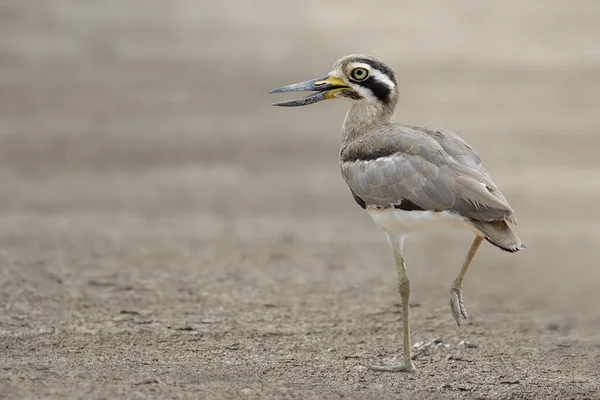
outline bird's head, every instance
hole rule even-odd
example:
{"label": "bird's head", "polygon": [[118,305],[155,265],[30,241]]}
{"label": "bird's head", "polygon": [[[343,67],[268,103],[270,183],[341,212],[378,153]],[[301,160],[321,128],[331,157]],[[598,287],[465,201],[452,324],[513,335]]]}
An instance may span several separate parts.
{"label": "bird's head", "polygon": [[321,101],[335,98],[349,101],[353,103],[374,107],[395,107],[398,98],[397,83],[393,69],[376,57],[365,55],[349,55],[338,60],[329,74],[323,77],[275,89],[270,93],[278,93],[304,91],[315,91],[311,94],[300,99],[275,103],[275,106],[291,107],[308,105]]}

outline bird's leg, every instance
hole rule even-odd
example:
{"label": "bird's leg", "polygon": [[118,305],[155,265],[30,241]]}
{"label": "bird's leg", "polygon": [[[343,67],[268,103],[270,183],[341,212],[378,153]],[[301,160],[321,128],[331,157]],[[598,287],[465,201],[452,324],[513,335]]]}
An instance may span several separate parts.
{"label": "bird's leg", "polygon": [[458,275],[453,282],[451,289],[450,300],[449,302],[452,314],[458,326],[461,327],[461,316],[467,319],[468,315],[464,306],[462,295],[463,279],[474,256],[483,239],[481,236],[477,235],[474,240]]}
{"label": "bird's leg", "polygon": [[412,361],[411,352],[409,303],[410,291],[410,283],[409,278],[402,254],[402,237],[396,236],[388,235],[388,240],[393,251],[395,259],[398,275],[398,287],[402,301],[403,344],[403,358],[402,362],[386,363],[379,365],[372,366],[372,370],[395,372],[411,372],[415,371],[415,367]]}

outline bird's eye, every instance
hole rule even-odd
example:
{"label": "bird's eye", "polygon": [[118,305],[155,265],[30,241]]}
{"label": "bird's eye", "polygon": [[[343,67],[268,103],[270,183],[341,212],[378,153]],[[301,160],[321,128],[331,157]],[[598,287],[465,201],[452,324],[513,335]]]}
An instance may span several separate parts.
{"label": "bird's eye", "polygon": [[365,80],[368,76],[368,70],[364,68],[360,68],[360,67],[352,70],[351,74],[352,78],[358,81],[360,81]]}

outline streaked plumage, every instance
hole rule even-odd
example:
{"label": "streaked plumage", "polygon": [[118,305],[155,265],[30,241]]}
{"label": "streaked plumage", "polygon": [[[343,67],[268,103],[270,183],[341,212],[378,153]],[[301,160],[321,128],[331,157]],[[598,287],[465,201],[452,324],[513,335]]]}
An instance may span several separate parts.
{"label": "streaked plumage", "polygon": [[525,247],[507,223],[516,224],[514,212],[483,166],[480,157],[466,142],[453,132],[416,126],[401,125],[391,122],[398,97],[397,81],[393,70],[377,57],[362,55],[349,55],[336,62],[331,73],[325,77],[276,89],[273,93],[308,90],[317,92],[304,98],[274,104],[289,107],[312,104],[327,99],[337,98],[349,101],[351,106],[344,121],[340,160],[341,172],[356,202],[369,212],[375,223],[385,231],[396,261],[400,294],[402,298],[403,318],[404,357],[402,362],[373,367],[378,370],[393,371],[414,371],[414,366],[411,359],[408,298],[410,293],[410,285],[402,253],[403,237],[410,233],[442,224],[450,227],[471,229],[476,235],[462,268],[451,288],[450,308],[459,327],[460,317],[468,317],[462,301],[462,280],[483,237],[500,248],[510,252],[515,252]]}

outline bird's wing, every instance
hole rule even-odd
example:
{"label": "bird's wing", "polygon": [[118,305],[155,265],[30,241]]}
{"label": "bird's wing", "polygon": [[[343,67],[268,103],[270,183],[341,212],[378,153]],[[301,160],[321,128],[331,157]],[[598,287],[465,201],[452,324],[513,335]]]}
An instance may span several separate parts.
{"label": "bird's wing", "polygon": [[[486,184],[493,195],[506,205],[509,205],[508,201],[492,181],[491,177],[482,164],[481,158],[477,153],[470,145],[454,132],[448,130],[436,129],[432,129],[420,126],[414,126],[410,128],[420,131],[430,136],[436,140],[448,154],[460,164],[477,170],[480,174],[484,176],[488,182]],[[512,215],[506,219],[515,224],[518,220]]]}
{"label": "bird's wing", "polygon": [[480,157],[461,139],[454,135],[441,134],[439,139],[420,128],[388,124],[381,126],[361,139],[346,144],[341,153],[341,165],[342,173],[352,192],[368,205],[390,206],[399,204],[406,200],[423,209],[441,211],[450,210],[468,218],[484,221],[514,220],[513,211],[481,165]]}
{"label": "bird's wing", "polygon": [[434,129],[421,126],[407,126],[407,128],[421,132],[437,141],[447,153],[459,163],[481,171],[488,175],[482,165],[481,158],[474,149],[459,136],[452,131],[439,129]]}

